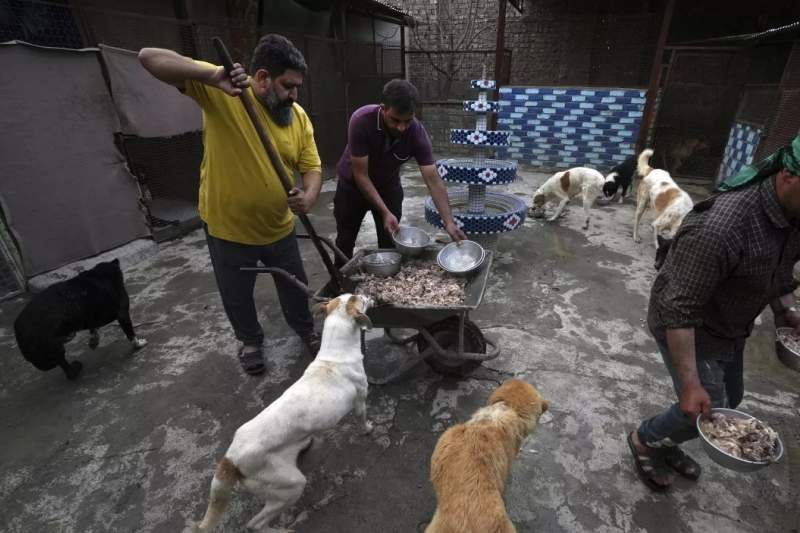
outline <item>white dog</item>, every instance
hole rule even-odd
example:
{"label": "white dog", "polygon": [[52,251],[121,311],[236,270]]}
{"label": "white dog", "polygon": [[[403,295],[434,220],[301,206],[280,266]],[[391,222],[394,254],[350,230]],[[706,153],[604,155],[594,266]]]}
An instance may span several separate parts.
{"label": "white dog", "polygon": [[324,323],[320,351],[301,377],[261,413],[238,429],[224,457],[218,464],[211,486],[209,506],[201,523],[193,528],[195,532],[209,532],[218,524],[229,502],[234,485],[239,481],[247,490],[266,500],[263,509],[248,522],[248,527],[265,530],[270,521],[301,496],[307,480],[295,464],[299,453],[311,445],[313,437],[333,427],[352,410],[361,417],[365,433],[371,432],[372,426],[366,417],[367,377],[364,370],[361,348],[361,330],[371,326],[365,312],[370,303],[367,297],[345,294],[319,307],[327,316]]}
{"label": "white dog", "polygon": [[602,191],[605,180],[602,174],[597,170],[585,167],[577,167],[564,171],[558,172],[546,180],[534,193],[533,202],[534,208],[542,209],[547,203],[556,200],[560,201],[555,212],[547,221],[554,221],[561,213],[569,200],[579,194],[582,196],[583,206],[586,218],[583,230],[588,229],[590,217],[590,208]]}
{"label": "white dog", "polygon": [[638,156],[637,169],[638,173],[642,178],[638,188],[637,201],[634,224],[633,237],[635,241],[639,243],[638,227],[642,216],[649,205],[653,207],[656,215],[652,224],[654,234],[655,247],[659,249],[659,237],[669,245],[677,232],[684,217],[693,209],[693,202],[690,196],[678,186],[667,171],[650,167],[649,161],[653,153],[653,149],[646,149]]}

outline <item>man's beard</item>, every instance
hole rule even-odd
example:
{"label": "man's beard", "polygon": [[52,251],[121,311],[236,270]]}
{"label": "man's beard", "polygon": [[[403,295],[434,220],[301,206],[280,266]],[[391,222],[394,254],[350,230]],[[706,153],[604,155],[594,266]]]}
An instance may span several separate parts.
{"label": "man's beard", "polygon": [[291,98],[281,101],[274,90],[271,88],[267,90],[265,97],[258,99],[264,106],[271,117],[278,126],[284,127],[290,125],[293,119],[292,107],[294,102]]}

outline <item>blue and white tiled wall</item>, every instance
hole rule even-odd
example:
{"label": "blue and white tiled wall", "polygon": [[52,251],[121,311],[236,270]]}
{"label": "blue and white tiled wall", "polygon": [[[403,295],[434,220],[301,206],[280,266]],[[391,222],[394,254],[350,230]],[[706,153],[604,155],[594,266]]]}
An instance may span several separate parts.
{"label": "blue and white tiled wall", "polygon": [[720,167],[717,181],[721,181],[736,174],[744,167],[751,164],[756,150],[760,142],[763,131],[762,128],[745,123],[739,122],[735,122],[731,129]]}
{"label": "blue and white tiled wall", "polygon": [[500,150],[500,156],[538,167],[553,168],[567,168],[577,166],[586,166],[606,171],[633,153],[645,102],[645,91],[636,89],[617,89],[538,87],[501,87],[498,120],[498,130],[512,130],[510,148]]}

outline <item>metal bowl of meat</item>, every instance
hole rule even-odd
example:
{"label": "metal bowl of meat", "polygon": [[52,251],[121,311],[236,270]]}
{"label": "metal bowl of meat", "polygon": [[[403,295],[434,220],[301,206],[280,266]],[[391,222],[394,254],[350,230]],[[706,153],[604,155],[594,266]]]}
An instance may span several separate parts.
{"label": "metal bowl of meat", "polygon": [[740,472],[750,472],[758,470],[778,461],[784,453],[784,448],[779,436],[774,430],[754,417],[741,411],[725,408],[713,408],[711,419],[702,420],[699,416],[696,423],[704,450],[713,461],[726,468]]}
{"label": "metal bowl of meat", "polygon": [[365,272],[381,277],[390,277],[395,275],[400,271],[401,265],[402,257],[399,253],[390,251],[380,251],[363,256],[361,263],[362,267]]}
{"label": "metal bowl of meat", "polygon": [[392,234],[392,239],[397,250],[403,255],[407,257],[416,257],[422,254],[431,242],[431,238],[429,234],[423,230],[412,226],[400,226],[399,229]]}
{"label": "metal bowl of meat", "polygon": [[475,270],[481,265],[485,258],[486,253],[483,247],[475,241],[466,240],[459,242],[454,242],[447,245],[441,249],[437,256],[437,262],[441,268],[450,273],[458,275],[465,275]]}
{"label": "metal bowl of meat", "polygon": [[782,327],[776,329],[776,352],[779,359],[782,363],[793,370],[800,371],[800,336],[796,335],[791,327]]}

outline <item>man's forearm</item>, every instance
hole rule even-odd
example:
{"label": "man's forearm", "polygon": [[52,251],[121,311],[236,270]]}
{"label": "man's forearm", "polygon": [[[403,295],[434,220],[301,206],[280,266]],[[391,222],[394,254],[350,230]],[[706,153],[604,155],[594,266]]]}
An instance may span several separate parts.
{"label": "man's forearm", "polygon": [[368,176],[362,174],[354,173],[353,178],[357,188],[363,193],[370,205],[371,205],[380,212],[382,216],[385,216],[387,212],[390,212],[377,190],[372,183]]}
{"label": "man's forearm", "polygon": [[160,81],[182,88],[186,80],[193,80],[208,83],[216,72],[215,68],[200,64],[171,50],[156,48],[141,48],[138,57],[144,68]]}
{"label": "man's forearm", "polygon": [[672,363],[677,373],[682,387],[693,385],[699,385],[700,381],[697,369],[695,343],[695,332],[694,328],[681,328],[679,329],[667,329],[667,342]]}
{"label": "man's forearm", "polygon": [[321,173],[318,171],[310,171],[302,174],[303,190],[305,195],[311,205],[315,204],[318,198],[321,189],[322,183]]}
{"label": "man's forearm", "polygon": [[427,182],[428,188],[434,203],[444,223],[447,224],[454,221],[453,219],[448,196],[447,189],[442,180],[437,175],[435,179],[426,180]]}
{"label": "man's forearm", "polygon": [[770,306],[772,310],[776,317],[784,312],[785,309],[795,306],[795,299],[794,294],[790,292],[771,301]]}

